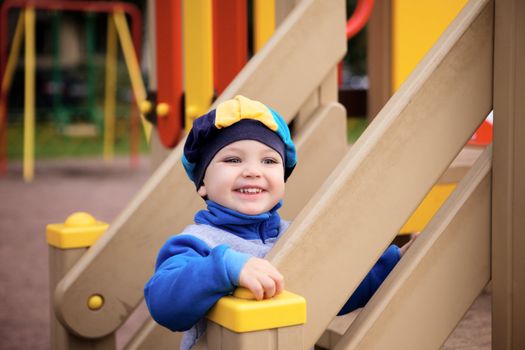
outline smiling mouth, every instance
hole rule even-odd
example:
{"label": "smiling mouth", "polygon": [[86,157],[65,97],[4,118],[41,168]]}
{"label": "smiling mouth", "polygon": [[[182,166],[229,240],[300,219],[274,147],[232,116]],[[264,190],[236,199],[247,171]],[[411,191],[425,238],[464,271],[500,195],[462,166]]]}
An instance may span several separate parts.
{"label": "smiling mouth", "polygon": [[237,191],[243,194],[258,194],[263,192],[263,189],[259,188],[241,188],[237,190]]}

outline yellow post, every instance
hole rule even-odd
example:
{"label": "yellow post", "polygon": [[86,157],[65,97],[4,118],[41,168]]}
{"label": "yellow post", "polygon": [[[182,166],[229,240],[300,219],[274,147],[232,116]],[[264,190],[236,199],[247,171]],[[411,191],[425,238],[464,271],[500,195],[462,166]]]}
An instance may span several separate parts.
{"label": "yellow post", "polygon": [[137,58],[134,51],[130,33],[126,23],[126,20],[123,12],[115,12],[113,15],[115,26],[119,37],[123,52],[124,57],[128,70],[136,102],[140,112],[142,124],[147,142],[149,142],[151,134],[152,126],[145,118],[140,107],[143,101],[146,100],[147,96],[146,90],[142,78]]}
{"label": "yellow post", "polygon": [[210,350],[223,348],[235,350],[266,350],[303,349],[303,330],[302,326],[306,321],[306,300],[302,297],[293,293],[286,291],[272,298],[259,301],[254,300],[252,293],[248,289],[238,288],[233,295],[221,298],[212,309],[208,315],[207,345]]}
{"label": "yellow post", "polygon": [[212,36],[212,4],[211,0],[183,0],[183,15],[184,71],[185,99],[186,106],[185,115],[185,126],[186,130],[190,129],[194,119],[207,112],[212,102],[214,92],[213,83]]}
{"label": "yellow post", "polygon": [[107,31],[107,43],[106,62],[105,97],[104,126],[104,150],[103,152],[105,161],[112,161],[114,157],[115,125],[116,84],[117,76],[117,50],[116,33],[114,21],[111,16],[108,16]]}
{"label": "yellow post", "polygon": [[254,0],[254,49],[257,53],[266,43],[273,34],[275,27],[275,0]]}
{"label": "yellow post", "polygon": [[24,134],[23,169],[23,174],[25,182],[32,182],[34,175],[34,161],[35,115],[35,15],[34,8],[28,7],[25,11],[25,83],[24,106]]}
{"label": "yellow post", "polygon": [[[53,296],[57,285],[65,275],[75,264],[86,251],[108,228],[108,224],[97,220],[89,214],[84,212],[78,212],[69,216],[64,223],[48,224],[46,230],[46,239],[49,246],[50,295]],[[69,349],[115,349],[115,333],[101,338],[89,339],[78,337],[67,330],[59,321],[55,315],[53,304],[51,302],[51,348],[60,350]],[[83,306],[94,312],[104,307],[104,295],[100,294],[88,295]]]}

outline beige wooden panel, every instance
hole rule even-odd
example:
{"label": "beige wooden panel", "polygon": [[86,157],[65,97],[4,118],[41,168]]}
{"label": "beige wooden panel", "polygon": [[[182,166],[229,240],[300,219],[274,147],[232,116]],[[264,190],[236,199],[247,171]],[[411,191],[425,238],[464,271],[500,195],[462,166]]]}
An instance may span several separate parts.
{"label": "beige wooden panel", "polygon": [[203,340],[198,342],[199,346],[204,347],[205,345],[208,350],[219,350],[223,349],[240,350],[298,350],[303,348],[302,342],[302,338],[303,325],[278,328],[244,333],[236,333],[210,321],[208,325],[206,337],[206,345]]}
{"label": "beige wooden panel", "polygon": [[269,258],[284,275],[287,289],[305,297],[308,302],[308,322],[305,326],[305,347],[312,346],[417,205],[459,152],[464,144],[491,109],[492,83],[492,6],[484,0],[469,3],[399,91],[388,103],[295,220],[287,232],[270,253]]}
{"label": "beige wooden panel", "polygon": [[335,66],[324,79],[320,85],[320,87],[312,92],[298,112],[293,121],[293,130],[301,130],[314,114],[314,112],[318,107],[330,102],[337,101],[338,96],[337,69]]}
{"label": "beige wooden panel", "polygon": [[302,129],[308,122],[313,115],[315,110],[324,104],[338,100],[337,70],[335,66],[323,80],[318,89],[314,90],[301,107],[293,121],[293,127],[292,132]]}
{"label": "beige wooden panel", "polygon": [[148,319],[142,328],[138,331],[124,348],[126,350],[148,350],[153,349],[158,350],[179,349],[182,333],[178,332],[172,332],[165,328],[160,326],[152,319]]}
{"label": "beige wooden panel", "polygon": [[[222,329],[223,329],[220,325],[213,322],[208,322],[207,325],[206,336],[201,339],[198,343],[202,345],[202,346],[206,345],[207,350],[221,350],[222,333]],[[205,345],[203,341],[205,337],[206,341]],[[209,347],[208,345],[209,342]]]}
{"label": "beige wooden panel", "polygon": [[444,174],[439,178],[438,183],[443,184],[458,183],[467,173],[485,149],[481,147],[465,146],[451,164]]}
{"label": "beige wooden panel", "polygon": [[[58,320],[55,316],[55,311],[52,304],[50,315],[51,316],[50,325],[51,334],[50,341],[51,349],[58,350],[77,349],[81,350],[85,349],[96,350],[111,350],[116,348],[116,340],[115,333],[110,334],[103,338],[91,339],[82,338],[68,332]],[[49,281],[51,296],[57,283],[61,280],[63,276],[78,260],[82,255],[86,252],[87,248],[83,248],[63,249],[49,246],[49,265],[50,277]]]}
{"label": "beige wooden panel", "polygon": [[276,27],[277,27],[282,23],[283,23],[289,14],[293,9],[295,5],[296,0],[278,0],[276,1],[275,2],[275,17]]}
{"label": "beige wooden panel", "polygon": [[484,287],[490,279],[491,211],[491,178],[490,174],[492,153],[490,147],[483,154],[459,185],[428,226],[357,318],[335,348],[336,350],[351,349],[438,349],[444,342]]}
{"label": "beige wooden panel", "polygon": [[303,336],[304,325],[299,325],[297,326],[282,327],[275,330],[277,333],[277,349],[282,350],[300,350],[304,347],[303,342],[304,334]]}
{"label": "beige wooden panel", "polygon": [[319,89],[315,89],[312,93],[303,104],[297,114],[293,119],[293,122],[291,130],[293,136],[296,130],[300,130],[313,114],[314,111],[318,108],[320,104],[319,93]]}
{"label": "beige wooden panel", "polygon": [[356,318],[362,309],[360,308],[349,313],[345,315],[340,316],[336,316],[330,323],[325,331],[321,337],[317,340],[316,345],[327,349],[333,349],[337,344],[350,326]]}
{"label": "beige wooden panel", "polygon": [[[276,330],[267,330],[245,333],[236,333],[221,327],[221,340],[220,344],[222,345],[221,349],[242,350],[277,350],[277,334]],[[208,339],[208,344],[211,344],[209,337]]]}
{"label": "beige wooden panel", "polygon": [[493,307],[492,330],[493,349],[525,349],[525,275],[523,271],[525,264],[525,122],[525,2],[517,0],[497,0],[495,6],[494,118],[493,223],[493,284],[492,295]]}
{"label": "beige wooden panel", "polygon": [[337,66],[330,70],[322,82],[319,91],[319,96],[320,104],[323,104],[334,101],[338,101],[338,71]]}
{"label": "beige wooden panel", "polygon": [[282,218],[290,220],[296,216],[341,160],[347,151],[346,132],[346,116],[345,109],[339,103],[333,102],[320,107],[308,124],[304,126],[295,140],[298,151],[298,164],[292,175],[287,182],[284,204],[280,212]]}
{"label": "beige wooden panel", "polygon": [[[176,148],[114,222],[104,236],[87,252],[58,285],[54,298],[58,317],[62,323],[78,334],[87,337],[96,337],[108,334],[121,325],[142,299],[143,285],[152,273],[157,251],[170,234],[179,232],[192,220],[194,212],[203,206],[202,200],[197,196],[180,163],[182,146]],[[304,0],[293,11],[280,27],[265,48],[252,59],[219,100],[230,98],[239,93],[263,101],[277,110],[288,120],[297,112],[310,93],[314,90],[345,52],[343,1]],[[95,292],[105,296],[105,306],[94,313],[85,307],[85,299]]]}
{"label": "beige wooden panel", "polygon": [[150,146],[150,168],[152,173],[167,159],[171,152],[171,150],[166,148],[161,142],[157,130],[154,130],[151,135],[149,146]]}

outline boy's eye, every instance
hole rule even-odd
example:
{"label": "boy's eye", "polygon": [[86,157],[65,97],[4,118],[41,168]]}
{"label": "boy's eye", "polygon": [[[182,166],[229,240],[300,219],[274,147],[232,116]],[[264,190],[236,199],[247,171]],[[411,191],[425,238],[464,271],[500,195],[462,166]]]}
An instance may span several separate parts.
{"label": "boy's eye", "polygon": [[264,164],[277,164],[280,162],[277,159],[273,158],[264,158],[262,162]]}
{"label": "boy's eye", "polygon": [[228,157],[224,159],[224,162],[229,163],[239,163],[241,162],[240,158],[236,157]]}

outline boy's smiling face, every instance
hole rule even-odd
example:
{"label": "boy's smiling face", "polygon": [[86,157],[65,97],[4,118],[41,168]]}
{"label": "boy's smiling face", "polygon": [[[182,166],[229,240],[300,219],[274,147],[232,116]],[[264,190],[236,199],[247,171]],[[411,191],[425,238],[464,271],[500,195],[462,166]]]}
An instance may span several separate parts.
{"label": "boy's smiling face", "polygon": [[260,142],[252,140],[241,140],[230,144],[221,149],[214,157],[208,166],[203,180],[204,185],[199,188],[198,194],[223,206],[248,215],[256,215],[271,210],[284,196],[285,186],[283,161],[278,152]]}

